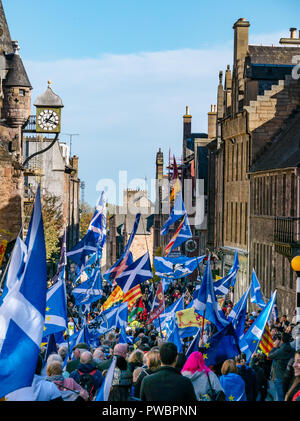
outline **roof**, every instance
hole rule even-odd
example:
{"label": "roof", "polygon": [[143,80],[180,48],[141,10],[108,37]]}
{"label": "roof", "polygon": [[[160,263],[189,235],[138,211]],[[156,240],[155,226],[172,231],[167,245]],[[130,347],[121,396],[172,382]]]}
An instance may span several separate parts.
{"label": "roof", "polygon": [[13,53],[13,49],[12,42],[5,14],[2,3],[2,1],[0,0],[0,26],[2,30],[2,35],[0,35],[0,47],[2,47],[5,53]]}
{"label": "roof", "polygon": [[21,58],[18,54],[13,53],[6,55],[6,59],[8,66],[9,70],[7,76],[5,80],[5,86],[10,87],[26,87],[32,89],[32,87],[25,69]]}
{"label": "roof", "polygon": [[64,106],[60,97],[54,93],[52,89],[48,86],[47,90],[41,95],[37,98],[34,104],[34,106],[39,107],[62,107]]}
{"label": "roof", "polygon": [[249,45],[248,47],[249,55],[251,59],[251,64],[277,64],[286,65],[293,64],[292,61],[293,56],[300,54],[300,47],[291,47],[267,46]]}
{"label": "roof", "polygon": [[258,159],[251,168],[249,172],[254,173],[260,171],[265,171],[269,170],[296,167],[300,166],[300,109],[293,119],[292,118],[286,127],[271,145]]}

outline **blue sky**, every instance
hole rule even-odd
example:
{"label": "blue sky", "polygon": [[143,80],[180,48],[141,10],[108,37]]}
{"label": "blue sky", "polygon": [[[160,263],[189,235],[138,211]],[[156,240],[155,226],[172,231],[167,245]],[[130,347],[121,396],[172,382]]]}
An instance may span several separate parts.
{"label": "blue sky", "polygon": [[[250,43],[270,45],[277,44],[280,36],[289,36],[289,28],[298,25],[300,4],[298,0],[281,1],[277,0],[254,1],[249,2],[217,0],[213,2],[168,0],[107,0],[52,0],[46,3],[39,0],[2,0],[12,37],[19,41],[23,60],[33,87],[32,95],[33,101],[46,89],[48,78],[52,81],[52,89],[62,97],[64,104],[62,133],[79,133],[80,137],[74,137],[72,151],[80,156],[80,178],[86,182],[85,198],[93,206],[99,194],[96,188],[99,180],[104,178],[114,180],[118,188],[118,170],[128,171],[128,181],[138,178],[150,180],[155,174],[155,158],[157,150],[161,146],[166,160],[170,149],[177,156],[181,156],[182,130],[182,117],[188,104],[193,117],[192,132],[207,132],[207,114],[211,104],[215,104],[219,70],[225,70],[228,63],[232,66],[233,24],[238,18],[243,17],[250,21]],[[62,136],[61,140],[68,141],[68,136]],[[131,187],[140,183],[132,181]]]}

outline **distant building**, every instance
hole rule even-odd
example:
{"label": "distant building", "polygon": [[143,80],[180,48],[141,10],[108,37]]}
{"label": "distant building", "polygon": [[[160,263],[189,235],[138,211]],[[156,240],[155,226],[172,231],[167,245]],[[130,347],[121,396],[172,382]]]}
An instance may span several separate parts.
{"label": "distant building", "polygon": [[148,192],[143,190],[133,190],[127,189],[124,193],[122,206],[115,206],[109,210],[108,225],[108,230],[106,244],[106,264],[105,269],[111,267],[120,257],[128,241],[133,228],[137,213],[141,213],[140,223],[137,232],[130,249],[133,256],[133,260],[136,260],[149,250],[151,261],[153,261],[153,249],[154,231],[152,222],[154,213],[154,206],[148,198]]}

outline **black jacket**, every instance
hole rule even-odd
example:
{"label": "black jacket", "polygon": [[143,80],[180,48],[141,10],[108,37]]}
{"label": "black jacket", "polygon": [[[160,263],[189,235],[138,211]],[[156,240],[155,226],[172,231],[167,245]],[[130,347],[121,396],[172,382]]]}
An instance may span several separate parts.
{"label": "black jacket", "polygon": [[197,401],[193,385],[190,379],[181,375],[179,371],[170,366],[162,366],[155,373],[145,377],[142,382],[140,396],[142,401],[173,401],[175,402],[184,401],[188,402]]}

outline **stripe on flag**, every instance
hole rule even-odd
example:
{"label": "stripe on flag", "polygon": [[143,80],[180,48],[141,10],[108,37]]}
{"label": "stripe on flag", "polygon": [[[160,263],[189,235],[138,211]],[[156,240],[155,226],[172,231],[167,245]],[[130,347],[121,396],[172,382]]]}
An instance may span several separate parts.
{"label": "stripe on flag", "polygon": [[105,302],[104,303],[101,308],[101,312],[111,307],[111,306],[115,304],[123,299],[123,292],[121,288],[117,285],[117,286],[112,292]]}
{"label": "stripe on flag", "polygon": [[142,297],[142,292],[140,286],[140,284],[139,284],[133,288],[126,293],[123,298],[123,302],[128,302],[128,309],[131,309],[136,302],[138,298]]}
{"label": "stripe on flag", "polygon": [[268,356],[269,352],[273,349],[274,345],[270,330],[268,323],[267,322],[265,329],[265,331],[262,337],[261,341],[259,345],[260,348],[263,352],[265,354]]}
{"label": "stripe on flag", "polygon": [[181,222],[175,232],[173,237],[172,238],[165,248],[164,252],[164,256],[167,256],[170,252],[181,230],[185,220],[186,215],[185,214]]}

